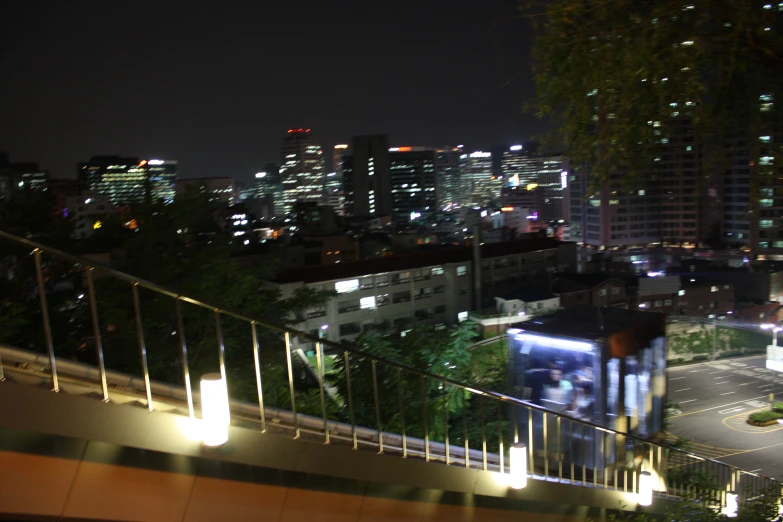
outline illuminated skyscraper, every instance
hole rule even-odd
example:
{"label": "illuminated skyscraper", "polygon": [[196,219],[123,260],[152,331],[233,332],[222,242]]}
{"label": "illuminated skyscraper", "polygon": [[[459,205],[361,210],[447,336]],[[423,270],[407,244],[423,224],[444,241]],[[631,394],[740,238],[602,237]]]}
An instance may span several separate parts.
{"label": "illuminated skyscraper", "polygon": [[136,158],[123,158],[119,156],[94,156],[90,161],[78,164],[78,176],[82,189],[105,195],[113,205],[117,206],[157,201],[169,203],[173,200],[175,192],[174,184],[178,175],[178,165],[177,161],[152,160],[140,160]]}
{"label": "illuminated skyscraper", "polygon": [[503,181],[492,174],[493,167],[492,154],[488,152],[477,151],[469,154],[461,154],[460,159],[460,207],[486,206],[490,201],[499,199]]}
{"label": "illuminated skyscraper", "polygon": [[320,142],[311,134],[310,129],[289,129],[282,142],[280,176],[283,187],[282,210],[286,213],[291,212],[294,203],[298,201],[307,201],[322,202],[326,171],[325,160]]}
{"label": "illuminated skyscraper", "polygon": [[504,185],[510,187],[521,186],[525,187],[530,184],[539,182],[536,175],[542,160],[530,151],[525,150],[522,145],[514,145],[504,152],[501,161],[501,169]]}
{"label": "illuminated skyscraper", "polygon": [[451,209],[458,201],[460,193],[459,187],[460,179],[460,157],[462,154],[462,146],[455,147],[446,147],[437,150],[437,204],[438,210]]}
{"label": "illuminated skyscraper", "polygon": [[334,146],[333,155],[333,163],[332,167],[334,172],[338,175],[341,179],[343,175],[343,157],[348,154],[348,144],[338,144]]}

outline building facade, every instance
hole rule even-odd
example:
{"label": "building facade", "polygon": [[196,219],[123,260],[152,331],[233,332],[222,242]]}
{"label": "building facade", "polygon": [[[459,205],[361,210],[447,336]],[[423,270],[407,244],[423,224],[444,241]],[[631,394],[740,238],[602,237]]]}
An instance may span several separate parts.
{"label": "building facade", "polygon": [[450,210],[457,204],[460,194],[460,157],[463,153],[462,146],[456,147],[446,147],[437,149],[437,170],[436,193],[436,206],[439,211]]}
{"label": "building facade", "polygon": [[280,167],[279,171],[282,184],[282,213],[286,214],[290,212],[296,202],[314,201],[320,203],[323,198],[323,190],[326,173],[326,167],[324,155],[319,140],[312,134],[310,129],[289,129],[282,141]]}
{"label": "building facade", "polygon": [[492,201],[499,200],[503,181],[493,174],[493,161],[491,152],[476,151],[469,154],[461,154],[460,159],[460,191],[459,206],[464,207],[482,207],[487,205]]}
{"label": "building facade", "polygon": [[[284,298],[291,296],[299,288],[305,286],[318,290],[334,290],[338,295],[322,308],[306,311],[299,329],[310,332],[322,331],[332,341],[351,340],[364,331],[385,326],[397,330],[405,330],[417,325],[450,325],[466,320],[473,305],[475,280],[471,249],[462,247],[342,263],[313,268],[289,270],[280,274],[276,282]],[[537,280],[545,273],[553,273],[560,269],[568,270],[575,262],[575,245],[551,240],[531,240],[483,246],[480,279],[487,302],[494,304],[495,294],[509,291],[510,285]]]}
{"label": "building facade", "polygon": [[111,156],[94,156],[89,162],[79,163],[77,172],[82,190],[106,196],[114,206],[156,202],[171,203],[175,194],[175,184],[179,174],[177,161],[152,159],[147,160],[129,157]]}
{"label": "building facade", "polygon": [[392,212],[391,183],[389,163],[389,156],[388,135],[378,135],[356,136],[353,140],[353,155],[343,157],[343,182],[345,197],[346,213],[352,216],[371,217],[390,216]]}
{"label": "building facade", "polygon": [[437,211],[437,161],[435,149],[423,147],[397,147],[389,149],[389,162],[392,208],[392,220],[394,224],[402,225],[430,215]]}
{"label": "building facade", "polygon": [[201,194],[208,195],[210,201],[221,205],[232,206],[238,202],[238,194],[233,177],[211,177],[209,178],[183,179],[177,180],[175,186],[178,194],[182,194],[189,190],[197,191]]}

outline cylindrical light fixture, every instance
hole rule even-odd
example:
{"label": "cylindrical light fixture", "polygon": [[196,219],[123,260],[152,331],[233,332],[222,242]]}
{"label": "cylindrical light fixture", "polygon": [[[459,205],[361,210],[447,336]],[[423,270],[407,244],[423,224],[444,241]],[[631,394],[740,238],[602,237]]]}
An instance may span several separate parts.
{"label": "cylindrical light fixture", "polygon": [[726,506],[723,510],[724,515],[729,518],[737,518],[738,502],[738,494],[732,491],[726,493]]}
{"label": "cylindrical light fixture", "polygon": [[652,503],[653,489],[653,479],[651,473],[647,471],[642,471],[639,478],[639,483],[638,504],[642,506],[650,506]]}
{"label": "cylindrical light fixture", "polygon": [[202,375],[201,385],[202,427],[204,446],[219,446],[228,441],[228,429],[230,422],[229,402],[228,398],[227,385],[220,373],[211,373]]}
{"label": "cylindrical light fixture", "polygon": [[521,443],[515,443],[510,447],[509,454],[510,465],[509,486],[514,489],[521,489],[526,487],[528,478],[527,471],[527,453],[525,444]]}

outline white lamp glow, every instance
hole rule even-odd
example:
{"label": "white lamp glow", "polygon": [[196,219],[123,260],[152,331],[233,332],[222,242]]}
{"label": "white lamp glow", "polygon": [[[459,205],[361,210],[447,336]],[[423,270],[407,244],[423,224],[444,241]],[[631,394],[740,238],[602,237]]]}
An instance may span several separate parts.
{"label": "white lamp glow", "polygon": [[737,518],[738,502],[738,494],[734,492],[726,492],[726,507],[722,510],[724,515],[729,518]]}
{"label": "white lamp glow", "polygon": [[210,373],[202,376],[201,385],[202,425],[203,441],[206,446],[219,446],[228,441],[228,428],[230,421],[229,403],[226,383],[220,373]]}
{"label": "white lamp glow", "polygon": [[642,506],[650,506],[652,503],[653,485],[653,481],[651,473],[646,471],[640,473],[639,484],[638,504]]}
{"label": "white lamp glow", "polygon": [[516,443],[511,446],[509,451],[510,469],[510,473],[508,485],[514,489],[521,489],[526,487],[527,483],[527,454],[525,444],[521,443]]}

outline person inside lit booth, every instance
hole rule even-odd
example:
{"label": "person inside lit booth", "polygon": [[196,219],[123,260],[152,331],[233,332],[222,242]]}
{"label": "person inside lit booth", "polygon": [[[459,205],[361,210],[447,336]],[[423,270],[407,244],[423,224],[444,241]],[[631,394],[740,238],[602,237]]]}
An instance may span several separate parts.
{"label": "person inside lit booth", "polygon": [[[556,421],[556,415],[544,415],[545,410],[646,439],[662,431],[666,390],[665,321],[663,314],[586,306],[567,309],[536,317],[524,323],[524,328],[508,329],[509,371],[512,394],[541,408],[516,412],[516,433],[523,434],[523,438],[543,437],[544,427]],[[579,447],[582,454],[566,457],[592,466],[597,455],[588,449],[592,442],[589,427],[579,436],[579,424],[575,422],[573,432],[562,434],[562,441],[548,441],[549,445],[558,444],[566,448]],[[543,447],[544,441],[534,440],[536,447]],[[548,439],[552,438],[553,428],[548,426]],[[582,437],[576,447],[572,440]]]}

